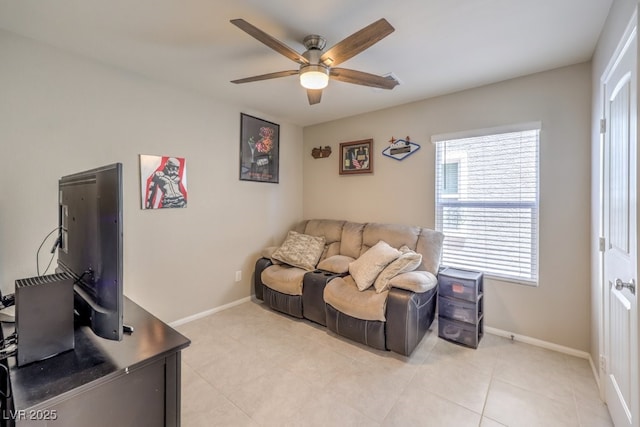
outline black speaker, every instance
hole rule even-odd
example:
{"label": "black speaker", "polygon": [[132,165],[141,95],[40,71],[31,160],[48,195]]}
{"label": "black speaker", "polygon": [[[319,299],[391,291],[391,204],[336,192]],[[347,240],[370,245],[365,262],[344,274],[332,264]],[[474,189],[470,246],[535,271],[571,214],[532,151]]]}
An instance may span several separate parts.
{"label": "black speaker", "polygon": [[74,348],[75,342],[74,337],[73,278],[66,273],[62,273],[15,280],[15,324],[17,336],[17,361],[19,367],[30,363],[48,358]]}

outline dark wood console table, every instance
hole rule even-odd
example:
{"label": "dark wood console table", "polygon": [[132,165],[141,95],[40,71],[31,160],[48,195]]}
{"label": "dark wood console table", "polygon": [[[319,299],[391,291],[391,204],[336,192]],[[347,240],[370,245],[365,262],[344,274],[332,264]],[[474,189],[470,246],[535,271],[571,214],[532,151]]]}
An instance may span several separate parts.
{"label": "dark wood console table", "polygon": [[[2,425],[12,426],[63,427],[180,426],[181,351],[191,343],[188,339],[125,297],[124,323],[134,328],[133,334],[125,334],[122,341],[112,341],[97,337],[86,325],[75,328],[75,349],[43,361],[37,362],[18,368],[13,357],[8,359],[8,368],[11,384],[12,394],[5,407]],[[5,336],[12,332],[3,325]]]}

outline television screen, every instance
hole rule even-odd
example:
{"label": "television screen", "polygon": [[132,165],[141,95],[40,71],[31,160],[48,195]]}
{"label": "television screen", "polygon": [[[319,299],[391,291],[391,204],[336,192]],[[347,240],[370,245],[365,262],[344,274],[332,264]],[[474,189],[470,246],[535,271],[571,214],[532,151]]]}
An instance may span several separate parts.
{"label": "television screen", "polygon": [[122,164],[118,163],[65,176],[59,179],[59,214],[60,240],[58,254],[58,268],[74,276],[74,308],[81,322],[88,324],[97,335],[111,340],[121,340],[123,331],[123,273],[122,260],[123,256],[122,201]]}

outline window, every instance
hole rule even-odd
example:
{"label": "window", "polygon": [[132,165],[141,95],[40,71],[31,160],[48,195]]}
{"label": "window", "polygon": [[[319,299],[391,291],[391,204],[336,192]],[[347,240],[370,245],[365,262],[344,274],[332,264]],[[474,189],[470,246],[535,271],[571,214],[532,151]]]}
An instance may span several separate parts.
{"label": "window", "polygon": [[459,164],[460,163],[456,162],[443,163],[443,179],[442,194],[453,195],[458,195],[459,168]]}
{"label": "window", "polygon": [[436,143],[436,228],[445,234],[442,265],[483,271],[486,275],[521,282],[538,282],[538,221],[539,143],[540,123],[460,134],[435,136],[431,139]]}

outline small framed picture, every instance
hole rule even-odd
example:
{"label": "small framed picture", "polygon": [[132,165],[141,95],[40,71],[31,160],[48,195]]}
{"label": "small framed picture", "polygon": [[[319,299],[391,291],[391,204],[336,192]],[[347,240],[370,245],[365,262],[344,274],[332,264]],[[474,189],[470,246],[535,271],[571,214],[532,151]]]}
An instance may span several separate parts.
{"label": "small framed picture", "polygon": [[340,143],[340,154],[339,159],[340,163],[339,168],[339,172],[341,175],[350,174],[356,174],[373,173],[373,153],[372,148],[373,140],[371,139],[349,142]]}
{"label": "small framed picture", "polygon": [[240,151],[240,180],[253,181],[272,183],[278,183],[279,179],[279,125],[274,123],[245,114],[241,112]]}

